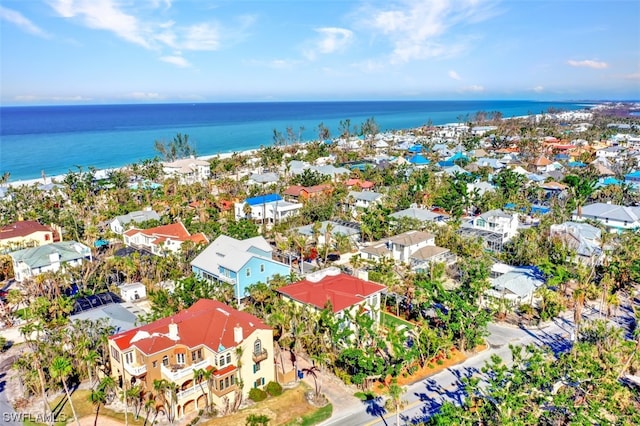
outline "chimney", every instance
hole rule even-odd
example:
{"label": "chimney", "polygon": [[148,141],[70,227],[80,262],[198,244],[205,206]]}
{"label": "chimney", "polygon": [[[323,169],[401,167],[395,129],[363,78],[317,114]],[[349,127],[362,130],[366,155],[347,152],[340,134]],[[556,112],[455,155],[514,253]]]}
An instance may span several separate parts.
{"label": "chimney", "polygon": [[174,323],[172,318],[170,325],[169,323],[169,331],[168,338],[174,341],[178,341],[179,340],[178,329],[178,325]]}
{"label": "chimney", "polygon": [[234,327],[234,341],[236,344],[240,344],[243,340],[243,331],[242,327],[238,324]]}

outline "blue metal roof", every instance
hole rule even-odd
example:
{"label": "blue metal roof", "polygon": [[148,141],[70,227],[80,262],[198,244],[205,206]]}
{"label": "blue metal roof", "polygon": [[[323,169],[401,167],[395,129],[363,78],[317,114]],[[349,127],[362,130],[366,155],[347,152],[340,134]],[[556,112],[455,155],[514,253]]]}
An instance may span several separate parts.
{"label": "blue metal roof", "polygon": [[259,196],[249,198],[245,200],[246,203],[251,206],[258,205],[266,203],[278,201],[282,201],[283,199],[280,195],[273,193],[275,194],[267,194]]}
{"label": "blue metal roof", "polygon": [[419,154],[417,154],[408,159],[409,162],[413,164],[430,164],[430,160]]}

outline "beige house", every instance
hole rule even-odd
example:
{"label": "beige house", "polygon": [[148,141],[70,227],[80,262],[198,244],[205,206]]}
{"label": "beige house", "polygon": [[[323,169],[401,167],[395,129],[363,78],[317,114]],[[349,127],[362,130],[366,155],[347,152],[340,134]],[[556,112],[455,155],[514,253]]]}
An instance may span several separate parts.
{"label": "beige house", "polygon": [[37,247],[59,241],[59,234],[49,227],[43,225],[36,221],[18,221],[0,228],[0,252],[10,251],[33,247]]}
{"label": "beige house", "polygon": [[[111,376],[126,387],[133,383],[140,384],[144,392],[159,393],[154,388],[154,380],[161,380],[177,389],[174,403],[168,402],[164,409],[173,413],[176,419],[205,407],[209,398],[218,408],[233,402],[241,393],[247,398],[250,389],[256,387],[261,388],[275,378],[273,351],[273,330],[255,316],[234,309],[218,301],[207,299],[201,299],[192,306],[174,315],[134,329],[109,337]],[[212,380],[196,380],[194,374],[197,370],[211,371]],[[173,401],[170,397],[164,401]]]}

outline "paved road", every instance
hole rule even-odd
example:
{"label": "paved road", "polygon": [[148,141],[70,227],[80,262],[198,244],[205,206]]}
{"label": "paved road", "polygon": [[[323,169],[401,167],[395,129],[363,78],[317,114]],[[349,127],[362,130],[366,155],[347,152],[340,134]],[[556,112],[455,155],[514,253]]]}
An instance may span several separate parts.
{"label": "paved road", "polygon": [[[560,317],[539,327],[533,327],[526,329],[508,325],[492,323],[487,327],[491,335],[486,339],[490,347],[479,354],[469,358],[463,363],[443,371],[409,386],[403,397],[406,405],[401,414],[400,425],[413,421],[430,417],[437,412],[444,401],[450,401],[461,404],[465,397],[461,381],[463,377],[482,376],[481,369],[493,355],[498,355],[509,365],[512,361],[509,345],[524,345],[533,344],[550,347],[556,353],[568,350],[572,345],[574,325],[572,312],[566,312]],[[372,401],[362,402],[359,409],[354,407],[353,414],[340,418],[331,418],[324,422],[322,426],[336,425],[343,426],[389,426],[396,425],[396,417],[394,412],[387,413],[384,407],[384,400],[382,398]],[[620,310],[619,315],[610,321],[626,329],[628,334],[633,328],[632,311],[626,303]],[[596,308],[586,308],[583,314],[583,319],[597,319],[603,317]]]}
{"label": "paved road", "polygon": [[18,415],[8,401],[6,388],[7,384],[7,373],[13,362],[14,358],[12,357],[3,360],[0,364],[0,424],[8,426],[15,426],[22,425],[22,421],[18,421]]}

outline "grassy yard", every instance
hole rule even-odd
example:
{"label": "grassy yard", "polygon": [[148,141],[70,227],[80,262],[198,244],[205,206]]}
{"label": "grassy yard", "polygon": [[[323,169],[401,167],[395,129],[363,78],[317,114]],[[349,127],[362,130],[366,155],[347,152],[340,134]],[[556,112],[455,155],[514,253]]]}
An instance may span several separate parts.
{"label": "grassy yard", "polygon": [[[95,417],[95,408],[89,400],[90,391],[86,390],[77,390],[72,395],[72,399],[78,418],[89,417]],[[65,395],[56,398],[51,404],[51,407],[56,416],[56,426],[60,426],[68,424],[73,424],[73,415]],[[125,424],[125,418],[124,413],[116,412],[101,406],[99,413],[101,418],[109,418],[121,423]],[[141,426],[144,422],[144,413],[141,413],[140,418],[136,421],[131,411],[128,415],[128,422],[130,425]],[[27,426],[33,426],[40,425],[40,423],[26,421],[23,423]],[[98,419],[98,424],[100,424],[100,419]]]}
{"label": "grassy yard", "polygon": [[387,312],[381,312],[381,320],[382,324],[390,328],[396,328],[400,326],[404,326],[406,328],[413,328],[415,325],[403,319],[391,314]]}
{"label": "grassy yard", "polygon": [[206,421],[202,421],[197,425],[216,426],[245,426],[247,417],[252,414],[259,415],[266,415],[269,419],[269,426],[284,425],[299,425],[310,426],[318,423],[330,417],[332,410],[332,406],[330,405],[318,409],[308,404],[305,397],[305,393],[309,388],[306,384],[300,383],[296,388],[285,390],[281,396],[269,398],[248,408],[242,410],[235,414]]}

